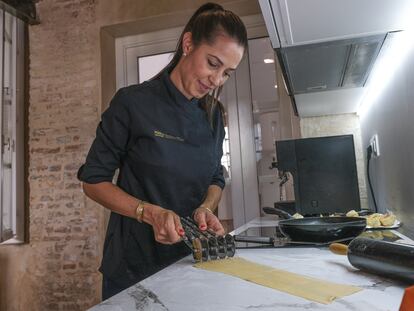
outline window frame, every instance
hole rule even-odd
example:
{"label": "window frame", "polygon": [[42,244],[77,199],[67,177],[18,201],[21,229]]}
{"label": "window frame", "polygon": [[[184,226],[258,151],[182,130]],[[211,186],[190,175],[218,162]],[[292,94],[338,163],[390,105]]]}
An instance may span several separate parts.
{"label": "window frame", "polygon": [[[24,148],[25,142],[25,122],[26,118],[24,105],[25,93],[25,38],[27,29],[25,23],[20,19],[0,8],[0,38],[3,38],[0,43],[0,129],[1,133],[0,138],[0,245],[9,244],[20,244],[25,242],[25,213],[25,165],[24,167],[25,152]],[[5,66],[7,60],[9,63],[10,71],[9,75],[10,79],[10,96],[9,100],[11,104],[11,121],[12,127],[9,142],[5,144],[4,138],[3,114],[5,103]],[[11,148],[11,169],[10,192],[4,193],[4,164],[3,162],[4,148]],[[4,36],[6,15],[10,16],[12,21],[11,42],[12,41],[10,59],[5,59],[5,51]],[[5,233],[3,220],[6,208],[11,216],[11,235]],[[10,205],[5,207],[3,199],[5,195],[9,196]]]}

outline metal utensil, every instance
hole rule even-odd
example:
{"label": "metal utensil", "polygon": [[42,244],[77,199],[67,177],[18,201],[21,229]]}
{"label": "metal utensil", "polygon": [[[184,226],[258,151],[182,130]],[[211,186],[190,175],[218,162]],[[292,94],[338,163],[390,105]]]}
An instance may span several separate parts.
{"label": "metal utensil", "polygon": [[286,237],[276,237],[254,236],[250,236],[236,235],[233,239],[237,242],[243,242],[260,244],[267,245],[274,247],[301,246],[326,246],[332,243],[337,243],[346,242],[350,240],[350,238],[347,238],[336,240],[333,242],[319,242],[297,241],[293,241]]}
{"label": "metal utensil", "polygon": [[198,262],[203,261],[221,259],[228,257],[233,257],[236,249],[234,239],[231,235],[227,234],[224,236],[217,235],[211,230],[201,231],[195,221],[189,217],[181,217],[181,222],[185,232],[185,236],[183,239],[185,243],[192,251],[194,260]]}

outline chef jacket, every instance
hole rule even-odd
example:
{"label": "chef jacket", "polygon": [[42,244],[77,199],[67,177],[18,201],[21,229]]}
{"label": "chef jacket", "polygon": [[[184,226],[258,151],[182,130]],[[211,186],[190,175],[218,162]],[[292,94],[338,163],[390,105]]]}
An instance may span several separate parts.
{"label": "chef jacket", "polygon": [[[224,181],[221,163],[223,138],[225,134],[220,109],[216,106],[211,123],[202,107],[203,99],[187,99],[173,84],[166,70],[159,78],[150,81],[120,89],[113,98],[108,109],[102,115],[102,119],[98,126],[95,139],[87,156],[85,164],[79,169],[78,178],[87,183],[113,182],[114,172],[119,168],[117,185],[132,196],[173,211],[180,216],[189,216],[204,201],[209,185],[215,185],[224,188]],[[189,253],[183,242],[172,245],[164,245],[155,241],[152,227],[148,224],[139,222],[134,219],[112,212],[109,220],[100,270],[104,275],[121,286],[128,287],[163,268]]]}

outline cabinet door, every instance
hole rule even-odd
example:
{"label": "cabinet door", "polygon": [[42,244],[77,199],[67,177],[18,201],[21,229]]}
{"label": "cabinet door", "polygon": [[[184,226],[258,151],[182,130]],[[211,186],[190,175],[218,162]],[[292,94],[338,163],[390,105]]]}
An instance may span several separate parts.
{"label": "cabinet door", "polygon": [[[400,0],[396,1],[382,0],[301,0],[259,0],[269,33],[272,34],[272,24],[276,26],[278,36],[282,47],[302,44],[313,43],[371,35],[406,29],[411,23],[411,18],[414,6],[412,0]],[[269,7],[273,14],[268,14]],[[279,46],[272,45],[276,48]]]}

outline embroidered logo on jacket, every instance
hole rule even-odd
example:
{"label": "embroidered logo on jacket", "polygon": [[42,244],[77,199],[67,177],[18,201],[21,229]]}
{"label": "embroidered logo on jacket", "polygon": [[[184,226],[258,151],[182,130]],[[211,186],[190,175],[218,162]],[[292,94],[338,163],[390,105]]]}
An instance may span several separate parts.
{"label": "embroidered logo on jacket", "polygon": [[177,141],[184,142],[184,139],[178,136],[175,136],[163,133],[161,131],[155,130],[154,131],[154,136],[166,139],[176,140]]}

